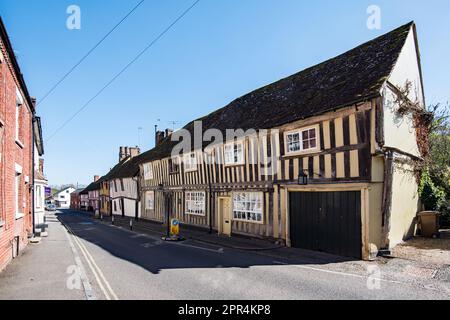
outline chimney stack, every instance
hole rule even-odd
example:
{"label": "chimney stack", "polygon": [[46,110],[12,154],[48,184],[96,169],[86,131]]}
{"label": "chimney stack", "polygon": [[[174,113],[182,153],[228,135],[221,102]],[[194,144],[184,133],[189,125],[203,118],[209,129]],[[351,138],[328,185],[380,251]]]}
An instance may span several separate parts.
{"label": "chimney stack", "polygon": [[140,153],[140,148],[138,147],[120,147],[119,152],[119,162],[120,162],[129,157],[132,158],[139,155]]}
{"label": "chimney stack", "polygon": [[130,147],[129,150],[129,155],[132,159],[133,158],[139,155],[140,153],[140,148],[136,146],[137,147]]}
{"label": "chimney stack", "polygon": [[155,141],[155,145],[157,146],[164,140],[165,136],[165,132],[163,131],[157,131],[156,134]]}
{"label": "chimney stack", "polygon": [[172,135],[173,131],[172,129],[166,129],[165,132],[165,137],[170,137]]}
{"label": "chimney stack", "polygon": [[94,177],[94,182],[97,182],[100,178],[100,176],[96,175]]}

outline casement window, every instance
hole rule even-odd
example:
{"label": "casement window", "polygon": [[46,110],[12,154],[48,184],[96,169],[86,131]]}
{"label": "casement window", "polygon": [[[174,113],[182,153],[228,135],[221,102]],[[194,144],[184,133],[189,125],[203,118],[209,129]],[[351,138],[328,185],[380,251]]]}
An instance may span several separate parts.
{"label": "casement window", "polygon": [[154,191],[147,191],[145,194],[145,208],[148,210],[154,210]]}
{"label": "casement window", "polygon": [[40,186],[36,186],[36,206],[37,208],[41,208],[42,206],[42,187]]}
{"label": "casement window", "polygon": [[120,179],[121,186],[121,190],[124,191],[125,191],[124,184],[124,180],[122,179]]}
{"label": "casement window", "polygon": [[192,192],[186,192],[185,195],[185,202],[186,214],[204,216],[206,215],[206,193],[204,192],[199,192],[196,191]]}
{"label": "casement window", "polygon": [[153,168],[151,163],[147,163],[143,165],[144,173],[144,180],[150,180],[154,179],[153,172]]}
{"label": "casement window", "polygon": [[195,153],[193,151],[192,153],[186,154],[184,156],[184,167],[186,172],[190,172],[198,170],[197,169],[197,158]]}
{"label": "casement window", "polygon": [[15,208],[16,218],[18,218],[23,217],[23,213],[21,212],[23,208],[22,206],[21,195],[22,197],[21,190],[21,181],[22,169],[17,165],[16,164],[15,183]]}
{"label": "casement window", "polygon": [[113,181],[115,192],[117,193],[118,192],[117,185],[117,181],[115,180]]}
{"label": "casement window", "polygon": [[263,223],[263,193],[259,192],[237,192],[233,194],[233,220],[258,223]]}
{"label": "casement window", "polygon": [[115,200],[113,202],[114,208],[115,213],[117,210],[117,204]]}
{"label": "casement window", "polygon": [[179,158],[177,157],[172,157],[174,158],[170,158],[168,162],[169,162],[169,172],[170,174],[174,174],[179,172]]}
{"label": "casement window", "polygon": [[288,154],[304,153],[316,151],[320,149],[320,142],[318,138],[319,134],[319,130],[318,126],[314,126],[285,133],[285,153]]}
{"label": "casement window", "polygon": [[241,142],[237,142],[226,144],[224,147],[224,151],[225,165],[240,165],[244,164],[244,145],[243,141],[239,141]]}

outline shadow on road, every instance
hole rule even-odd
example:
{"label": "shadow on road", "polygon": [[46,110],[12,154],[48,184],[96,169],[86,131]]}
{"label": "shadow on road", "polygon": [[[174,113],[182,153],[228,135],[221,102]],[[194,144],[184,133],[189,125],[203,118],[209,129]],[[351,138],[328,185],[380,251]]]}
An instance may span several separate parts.
{"label": "shadow on road", "polygon": [[59,221],[68,226],[80,238],[92,243],[118,258],[128,261],[145,269],[154,274],[158,274],[162,270],[172,269],[205,268],[241,268],[246,269],[257,266],[282,265],[323,265],[357,260],[350,258],[336,256],[318,252],[292,248],[281,248],[255,252],[226,248],[222,251],[219,245],[215,245],[189,240],[185,242],[173,244],[161,241],[160,236],[156,234],[146,236],[123,229],[110,226],[93,220],[92,214],[60,209],[55,215]]}

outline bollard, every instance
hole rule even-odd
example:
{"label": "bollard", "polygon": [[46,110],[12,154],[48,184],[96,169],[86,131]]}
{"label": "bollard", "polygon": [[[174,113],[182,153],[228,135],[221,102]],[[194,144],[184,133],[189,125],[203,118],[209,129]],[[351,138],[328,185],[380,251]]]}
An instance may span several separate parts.
{"label": "bollard", "polygon": [[114,216],[113,214],[111,219],[112,225],[114,225]]}
{"label": "bollard", "polygon": [[133,230],[133,223],[131,218],[130,221],[130,230]]}
{"label": "bollard", "polygon": [[103,214],[100,214],[100,220],[103,221]]}

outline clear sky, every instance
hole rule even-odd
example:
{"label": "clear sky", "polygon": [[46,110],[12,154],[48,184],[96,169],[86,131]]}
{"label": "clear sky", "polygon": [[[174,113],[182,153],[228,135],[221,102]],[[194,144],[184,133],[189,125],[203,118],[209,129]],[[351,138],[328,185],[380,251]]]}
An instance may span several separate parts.
{"label": "clear sky", "polygon": [[[89,183],[95,174],[103,175],[117,162],[119,146],[133,146],[139,143],[138,128],[142,126],[140,147],[145,151],[154,146],[154,125],[158,123],[161,128],[172,127],[171,121],[176,121],[175,128],[181,127],[187,122],[221,107],[242,95],[269,83],[335,56],[412,20],[417,22],[427,104],[450,101],[450,2],[446,0],[417,1],[409,0],[356,0],[340,1],[318,0],[313,1],[293,0],[202,0],[192,11],[112,85],[55,137],[45,143],[46,172],[50,184]],[[0,0],[0,12],[6,25],[31,94],[39,98],[129,11],[139,0]],[[53,94],[37,108],[43,121],[44,139],[50,135],[193,2],[193,0],[146,0],[144,4],[107,39]],[[67,7],[74,4],[81,8],[81,30],[70,30],[66,28]],[[366,25],[368,5],[377,4],[381,9],[381,30],[369,30]]]}

